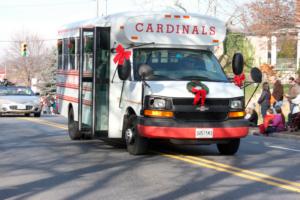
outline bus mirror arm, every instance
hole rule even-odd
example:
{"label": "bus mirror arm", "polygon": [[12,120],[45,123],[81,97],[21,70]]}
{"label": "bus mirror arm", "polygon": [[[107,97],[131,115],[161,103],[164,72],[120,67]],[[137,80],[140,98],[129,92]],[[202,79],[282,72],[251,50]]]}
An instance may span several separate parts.
{"label": "bus mirror arm", "polygon": [[[258,83],[256,87],[248,101],[246,105],[246,108],[253,97],[257,90],[260,85],[260,83]],[[244,92],[245,95],[245,88],[250,85],[256,83],[254,82],[248,82],[247,86],[246,83],[244,87],[243,86]]]}
{"label": "bus mirror arm", "polygon": [[145,87],[146,86],[150,89],[151,89],[150,85],[143,79],[142,80],[143,86]]}

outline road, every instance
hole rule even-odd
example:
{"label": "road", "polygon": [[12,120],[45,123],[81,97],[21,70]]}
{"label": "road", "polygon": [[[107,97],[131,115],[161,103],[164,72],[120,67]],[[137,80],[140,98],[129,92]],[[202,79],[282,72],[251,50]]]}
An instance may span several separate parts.
{"label": "road", "polygon": [[280,199],[289,200],[300,199],[300,141],[278,138],[255,136],[249,136],[242,140],[239,152],[234,156],[219,156],[216,146],[177,146],[166,143],[153,143],[149,155],[142,156],[133,156],[128,154],[122,145],[114,142],[105,142],[100,140],[80,141],[72,141],[68,138],[65,119],[59,116],[46,116],[39,118],[11,117],[0,117],[0,199],[94,199],[116,200],[149,199],[153,200],[164,199],[231,199]]}

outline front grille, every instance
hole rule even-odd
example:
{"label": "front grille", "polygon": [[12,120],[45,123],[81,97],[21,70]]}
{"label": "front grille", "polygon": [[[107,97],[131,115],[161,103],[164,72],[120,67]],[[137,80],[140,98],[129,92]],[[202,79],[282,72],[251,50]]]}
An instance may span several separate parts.
{"label": "front grille", "polygon": [[[205,104],[206,105],[210,105],[217,106],[215,105],[229,106],[229,100],[227,99],[206,99]],[[174,98],[172,99],[173,103],[174,106],[179,105],[193,105],[193,100],[195,99],[191,98]]]}
{"label": "front grille", "polygon": [[9,108],[12,110],[17,110],[17,106],[10,106]]}
{"label": "front grille", "polygon": [[33,108],[33,106],[27,105],[26,108],[26,110],[32,110]]}
{"label": "front grille", "polygon": [[194,106],[193,103],[194,98],[173,98],[172,101],[173,101],[175,118],[177,119],[191,121],[210,122],[217,121],[222,121],[226,120],[228,115],[229,109],[229,99],[206,99],[205,103],[205,107],[209,109],[204,111],[199,111],[199,105]]}
{"label": "front grille", "polygon": [[199,121],[203,122],[224,121],[227,117],[228,112],[218,112],[220,113],[212,112],[175,112],[175,118],[177,119],[191,121]]}
{"label": "front grille", "polygon": [[31,105],[26,105],[25,109],[19,109],[17,105],[11,105],[13,106],[9,106],[10,110],[32,110],[33,108],[33,106]]}

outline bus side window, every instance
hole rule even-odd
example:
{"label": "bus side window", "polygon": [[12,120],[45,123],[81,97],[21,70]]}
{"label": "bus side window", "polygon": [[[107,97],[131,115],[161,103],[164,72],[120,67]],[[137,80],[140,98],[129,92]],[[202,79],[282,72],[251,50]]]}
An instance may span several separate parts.
{"label": "bus side window", "polygon": [[64,68],[63,67],[62,65],[63,61],[62,52],[63,48],[62,50],[63,46],[63,42],[60,38],[57,42],[57,47],[58,59],[57,57],[58,63],[56,64],[58,64],[57,68],[60,69]]}
{"label": "bus side window", "polygon": [[68,48],[69,54],[68,58],[69,56],[69,61],[70,69],[73,70],[75,69],[75,38],[71,38],[69,39]]}
{"label": "bus side window", "polygon": [[76,38],[75,39],[75,70],[78,70],[79,69],[80,57],[80,38],[78,37]]}
{"label": "bus side window", "polygon": [[63,68],[64,70],[68,70],[68,66],[69,62],[68,56],[69,52],[68,47],[68,43],[69,39],[68,38],[64,38],[66,39],[63,39]]}

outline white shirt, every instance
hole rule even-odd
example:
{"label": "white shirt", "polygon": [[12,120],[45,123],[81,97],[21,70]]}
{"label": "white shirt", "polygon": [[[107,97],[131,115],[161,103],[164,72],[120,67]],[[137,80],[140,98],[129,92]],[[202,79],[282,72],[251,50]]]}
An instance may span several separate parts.
{"label": "white shirt", "polygon": [[298,94],[295,98],[290,101],[294,104],[297,104],[293,107],[292,114],[294,114],[300,112],[299,103],[300,105],[300,94]]}

